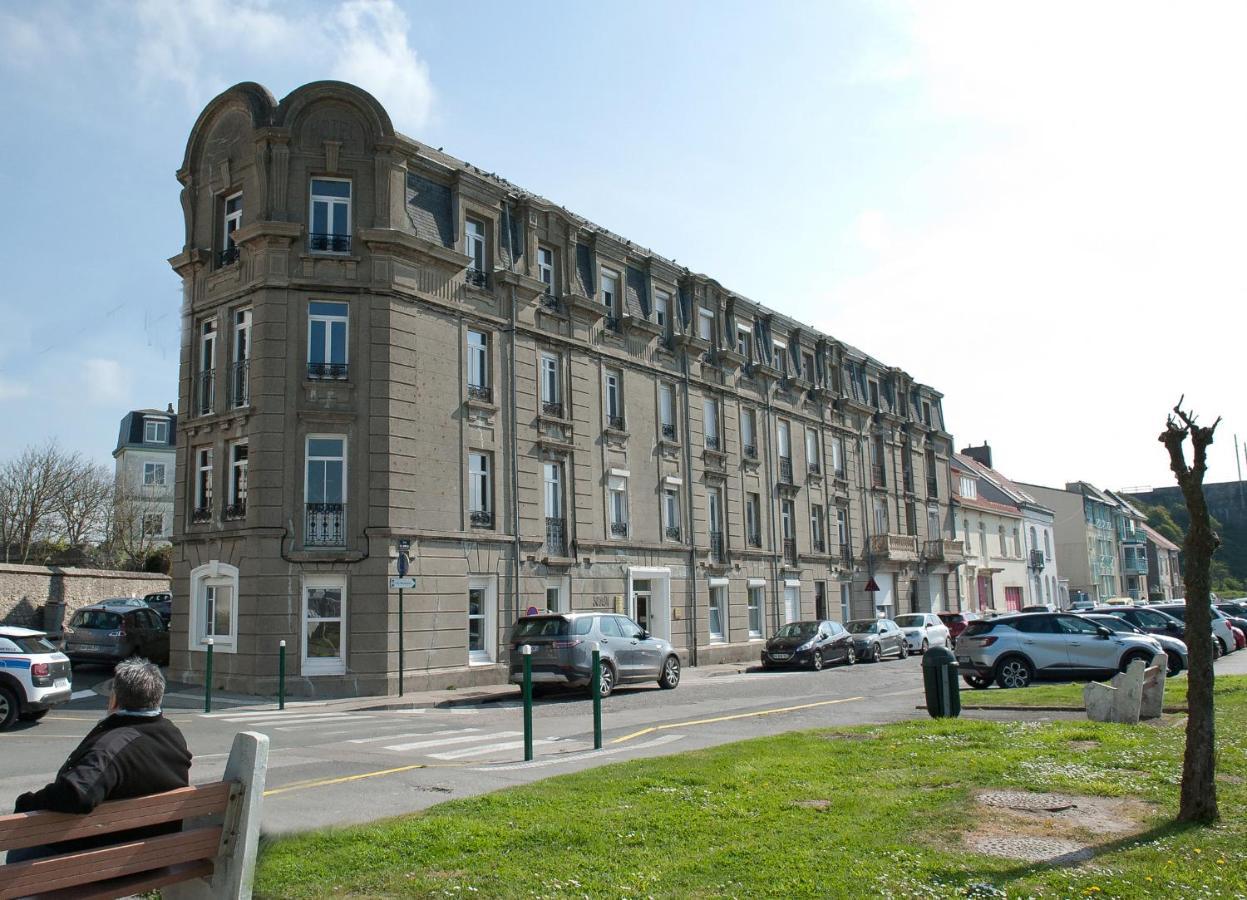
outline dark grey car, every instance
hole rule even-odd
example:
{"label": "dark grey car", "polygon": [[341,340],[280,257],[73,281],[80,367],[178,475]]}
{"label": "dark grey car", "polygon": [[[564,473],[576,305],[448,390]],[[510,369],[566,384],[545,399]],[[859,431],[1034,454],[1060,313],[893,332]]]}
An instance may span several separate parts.
{"label": "dark grey car", "polygon": [[162,665],[167,665],[169,660],[169,633],[159,614],[145,605],[137,608],[115,607],[100,604],[77,610],[64,630],[62,651],[75,663],[114,663],[132,656],[140,656]]}
{"label": "dark grey car", "polygon": [[592,647],[595,642],[599,645],[601,660],[600,696],[609,696],[617,684],[655,681],[666,690],[678,686],[681,672],[680,658],[668,641],[652,636],[627,616],[611,613],[573,612],[523,617],[518,620],[510,636],[510,683],[521,684],[523,679],[523,659],[521,649],[525,644],[531,647],[532,680],[535,685],[589,686],[591,679]]}
{"label": "dark grey car", "polygon": [[895,653],[899,659],[905,659],[909,652],[908,642],[900,628],[891,619],[863,619],[844,622],[845,629],[852,635],[857,658],[864,661],[879,662],[883,656]]}

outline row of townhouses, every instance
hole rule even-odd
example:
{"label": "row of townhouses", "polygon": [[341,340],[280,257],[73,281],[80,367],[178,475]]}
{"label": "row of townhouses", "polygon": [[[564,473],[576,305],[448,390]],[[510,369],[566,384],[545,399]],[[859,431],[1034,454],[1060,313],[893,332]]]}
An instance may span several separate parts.
{"label": "row of townhouses", "polygon": [[[279,639],[291,646],[292,689],[311,694],[396,692],[399,629],[403,630],[408,688],[495,682],[505,678],[507,630],[528,608],[621,610],[676,646],[689,664],[757,658],[758,642],[782,621],[960,608],[966,588],[956,574],[965,554],[952,507],[953,453],[939,392],[852,346],[774,311],[504,180],[397,133],[377,100],[349,84],[322,81],[299,88],[279,103],[258,84],[239,84],[208,103],[191,132],[181,169],[184,247],[170,262],[183,284],[173,578],[187,615],[174,618],[172,678],[201,679],[206,638],[212,638],[219,684],[259,692],[274,688]],[[400,540],[410,543],[415,588],[405,591],[404,619],[389,584]]]}

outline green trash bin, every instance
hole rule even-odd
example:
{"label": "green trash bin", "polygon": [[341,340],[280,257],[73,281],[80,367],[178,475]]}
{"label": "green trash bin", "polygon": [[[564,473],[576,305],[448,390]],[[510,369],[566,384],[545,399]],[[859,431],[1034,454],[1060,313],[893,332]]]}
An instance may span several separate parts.
{"label": "green trash bin", "polygon": [[928,649],[923,656],[922,663],[924,686],[927,709],[932,718],[949,717],[958,717],[961,710],[960,698],[959,667],[954,654],[947,648],[938,647]]}

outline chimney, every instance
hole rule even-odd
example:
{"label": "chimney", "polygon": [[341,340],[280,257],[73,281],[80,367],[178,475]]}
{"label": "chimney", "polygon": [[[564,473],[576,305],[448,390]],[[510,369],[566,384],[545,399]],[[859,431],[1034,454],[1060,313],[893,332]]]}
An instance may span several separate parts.
{"label": "chimney", "polygon": [[174,414],[174,408],[171,402],[167,404],[166,413],[171,415]]}
{"label": "chimney", "polygon": [[960,451],[963,455],[967,456],[988,468],[993,468],[992,463],[992,455],[990,446],[986,441],[980,446],[975,446],[967,447]]}

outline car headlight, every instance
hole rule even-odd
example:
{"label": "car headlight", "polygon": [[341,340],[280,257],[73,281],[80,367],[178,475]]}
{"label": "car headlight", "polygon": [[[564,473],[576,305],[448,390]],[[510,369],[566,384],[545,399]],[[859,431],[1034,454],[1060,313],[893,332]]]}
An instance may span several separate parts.
{"label": "car headlight", "polygon": [[812,639],[803,644],[796,648],[796,652],[803,652],[812,649],[816,642]]}

